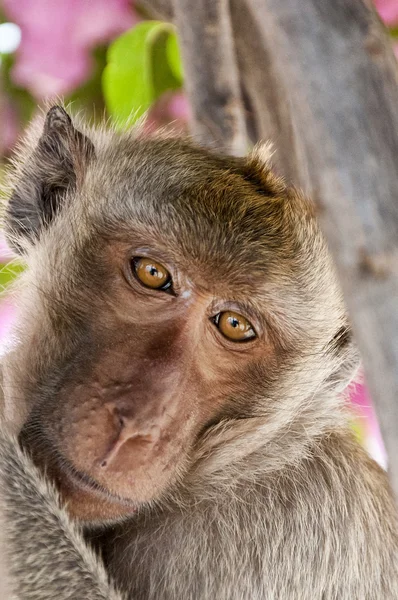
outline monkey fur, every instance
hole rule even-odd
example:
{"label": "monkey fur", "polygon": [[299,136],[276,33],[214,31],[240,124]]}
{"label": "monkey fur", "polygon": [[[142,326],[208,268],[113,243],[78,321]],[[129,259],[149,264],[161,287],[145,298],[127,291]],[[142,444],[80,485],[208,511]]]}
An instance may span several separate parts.
{"label": "monkey fur", "polygon": [[[333,266],[318,226],[312,203],[270,171],[268,147],[258,146],[245,158],[225,157],[164,134],[144,140],[137,129],[126,133],[91,127],[55,105],[31,131],[18,157],[9,186],[5,222],[8,239],[27,264],[18,284],[18,314],[12,341],[3,358],[4,428],[0,436],[0,516],[2,520],[2,551],[11,597],[19,600],[76,599],[145,600],[396,600],[398,596],[398,527],[396,510],[386,474],[370,459],[351,433],[349,412],[341,395],[357,369],[358,358]],[[167,281],[159,290],[147,285],[156,275]],[[144,281],[136,268],[149,264]]]}
{"label": "monkey fur", "polygon": [[[16,582],[15,588],[18,595],[11,598],[44,600],[56,598],[85,598],[89,600],[121,600],[121,596],[111,586],[104,568],[88,547],[76,525],[72,523],[60,503],[57,491],[41,474],[28,457],[19,448],[16,439],[3,431],[0,440],[0,453],[2,460],[0,467],[0,476],[2,484],[2,505],[4,551],[9,553],[9,557],[12,576]],[[1,595],[2,600],[10,597]]]}

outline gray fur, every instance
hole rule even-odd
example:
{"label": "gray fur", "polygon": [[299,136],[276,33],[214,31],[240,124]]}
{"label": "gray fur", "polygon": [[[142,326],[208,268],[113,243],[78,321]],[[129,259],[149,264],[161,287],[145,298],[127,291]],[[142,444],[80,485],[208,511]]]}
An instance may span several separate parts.
{"label": "gray fur", "polygon": [[122,598],[108,581],[108,576],[101,563],[84,541],[81,530],[71,522],[61,505],[55,488],[44,477],[20,449],[16,439],[0,430],[0,452],[1,512],[4,523],[2,551],[6,565],[9,570],[10,586],[15,594],[15,600],[51,600],[55,599],[122,600]]}

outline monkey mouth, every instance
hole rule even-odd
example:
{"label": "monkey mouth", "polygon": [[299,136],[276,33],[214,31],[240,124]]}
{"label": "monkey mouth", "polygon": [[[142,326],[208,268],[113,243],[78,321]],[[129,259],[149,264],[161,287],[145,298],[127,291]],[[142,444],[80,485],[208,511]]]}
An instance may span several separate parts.
{"label": "monkey mouth", "polygon": [[62,468],[59,468],[59,474],[57,483],[61,490],[66,487],[72,486],[83,492],[93,495],[100,499],[129,508],[132,512],[136,512],[138,506],[131,500],[118,495],[102,485],[89,475],[80,471],[73,466],[64,458],[62,458]]}
{"label": "monkey mouth", "polygon": [[138,509],[137,504],[130,500],[117,495],[107,489],[87,475],[74,470],[67,470],[63,469],[56,478],[58,488],[62,498],[66,503],[66,509],[72,517],[85,522],[95,524],[95,522],[113,522],[122,518],[130,516],[136,513]]}
{"label": "monkey mouth", "polygon": [[19,436],[20,444],[25,451],[30,455],[35,465],[53,481],[66,505],[67,510],[72,516],[85,521],[95,521],[99,518],[104,519],[111,519],[123,517],[137,512],[138,508],[137,503],[130,499],[120,496],[99,483],[91,476],[77,469],[68,458],[66,458],[40,427],[39,440],[37,428],[33,437],[30,433],[29,427],[25,427]]}

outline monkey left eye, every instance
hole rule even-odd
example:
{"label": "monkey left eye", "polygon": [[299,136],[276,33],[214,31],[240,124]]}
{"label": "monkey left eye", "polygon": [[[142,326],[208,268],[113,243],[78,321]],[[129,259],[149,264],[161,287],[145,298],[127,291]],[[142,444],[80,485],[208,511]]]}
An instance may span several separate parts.
{"label": "monkey left eye", "polygon": [[153,289],[164,291],[168,291],[172,290],[172,279],[170,273],[163,265],[156,261],[146,257],[134,257],[131,261],[131,267],[136,279],[146,287]]}
{"label": "monkey left eye", "polygon": [[242,342],[247,341],[256,337],[256,333],[251,323],[246,318],[239,314],[232,311],[226,311],[217,314],[212,320],[223,336],[235,342]]}

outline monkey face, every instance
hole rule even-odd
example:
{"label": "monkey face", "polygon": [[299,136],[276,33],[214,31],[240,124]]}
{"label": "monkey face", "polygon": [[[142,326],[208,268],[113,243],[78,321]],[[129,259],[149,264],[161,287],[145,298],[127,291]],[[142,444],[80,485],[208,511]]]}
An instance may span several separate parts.
{"label": "monkey face", "polygon": [[[63,110],[56,107],[48,113],[41,138],[22,166],[8,208],[8,234],[29,265],[22,282],[18,345],[7,357],[4,383],[7,398],[20,400],[22,428],[21,441],[38,463],[52,474],[75,517],[92,521],[117,518],[163,497],[193,469],[201,441],[220,423],[268,414],[271,432],[282,415],[300,408],[287,405],[281,413],[280,397],[287,393],[286,385],[307,386],[309,395],[319,384],[319,377],[307,373],[321,364],[322,381],[340,365],[335,334],[346,326],[345,315],[325,247],[316,225],[311,205],[294,190],[290,190],[254,155],[248,159],[222,158],[178,140],[139,140],[130,135],[79,132]],[[283,375],[298,364],[305,354],[306,369],[284,383]]]}
{"label": "monkey face", "polygon": [[[261,321],[251,316],[253,325],[241,314],[247,310],[239,304],[225,301],[210,289],[198,288],[193,280],[172,262],[167,260],[168,272],[173,272],[172,286],[165,290],[144,285],[134,273],[131,247],[110,243],[105,253],[109,276],[104,281],[109,291],[93,309],[93,319],[77,347],[73,363],[56,384],[55,401],[48,397],[47,409],[40,401],[39,416],[34,410],[22,434],[33,443],[38,420],[43,439],[55,446],[64,464],[60,483],[69,501],[70,510],[78,516],[87,511],[88,498],[82,504],[81,491],[95,493],[97,485],[111,497],[116,511],[135,510],[138,505],[155,499],[185,473],[196,440],[210,424],[228,412],[239,412],[238,399],[247,388],[248,372],[253,364],[272,363],[272,343],[264,334]],[[150,265],[165,263],[167,259],[153,249],[157,261],[146,259]],[[99,498],[95,497],[95,510],[98,510]],[[142,247],[132,252],[143,254]]]}
{"label": "monkey face", "polygon": [[[259,369],[265,381],[267,369],[275,368],[274,344],[254,303],[250,304],[228,287],[228,278],[214,274],[214,284],[207,284],[206,269],[192,268],[192,259],[176,249],[169,253],[151,239],[141,239],[133,247],[125,242],[105,240],[98,244],[82,271],[79,287],[54,310],[47,311],[31,328],[31,337],[20,342],[32,353],[36,342],[45,352],[54,334],[64,339],[59,349],[69,347],[66,358],[53,355],[50,366],[43,369],[43,355],[37,358],[28,376],[36,381],[24,394],[32,397],[29,415],[21,434],[24,445],[33,453],[38,464],[45,464],[59,485],[74,516],[91,520],[116,517],[135,510],[142,504],[156,499],[183,477],[189,466],[197,441],[211,425],[229,415],[244,416],[251,406],[248,390],[256,379],[250,372]],[[71,254],[68,269],[76,269],[78,257]],[[141,233],[128,234],[133,240],[145,235],[143,227]],[[159,287],[157,273],[163,273],[165,282]],[[81,298],[86,287],[84,309],[75,293]],[[85,311],[85,316],[75,314],[76,305]],[[65,263],[52,269],[65,270]],[[147,268],[140,274],[143,263]]]}

